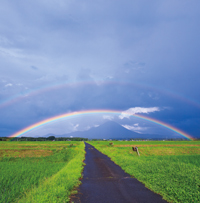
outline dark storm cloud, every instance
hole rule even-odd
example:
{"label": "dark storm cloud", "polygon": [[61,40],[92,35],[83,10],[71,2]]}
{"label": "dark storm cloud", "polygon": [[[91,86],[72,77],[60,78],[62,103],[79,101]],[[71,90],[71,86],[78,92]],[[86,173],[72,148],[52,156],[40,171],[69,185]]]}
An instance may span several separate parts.
{"label": "dark storm cloud", "polygon": [[[89,109],[110,109],[125,110],[135,107],[157,107],[163,110],[149,115],[185,130],[193,135],[198,136],[198,126],[200,111],[200,94],[198,90],[199,85],[200,63],[199,54],[200,50],[199,1],[156,1],[94,1],[87,0],[83,2],[58,0],[42,1],[37,0],[30,2],[22,0],[15,2],[1,1],[0,56],[0,111],[2,124],[0,130],[5,133],[5,128],[9,128],[8,132],[17,130],[46,118],[67,112]],[[1,108],[9,100],[10,104]],[[83,127],[79,120],[79,127]],[[98,124],[95,120],[92,124]],[[59,85],[63,87],[54,88]],[[9,122],[9,127],[5,127]]]}

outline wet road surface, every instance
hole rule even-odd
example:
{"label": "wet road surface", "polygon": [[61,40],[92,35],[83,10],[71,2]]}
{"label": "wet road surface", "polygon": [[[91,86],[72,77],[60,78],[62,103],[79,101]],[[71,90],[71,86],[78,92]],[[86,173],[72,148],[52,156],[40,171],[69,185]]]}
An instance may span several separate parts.
{"label": "wet road surface", "polygon": [[85,150],[86,150],[85,165],[83,173],[83,177],[82,182],[78,189],[78,194],[71,197],[71,202],[80,203],[162,203],[167,202],[159,195],[154,193],[148,189],[141,183],[137,179],[133,178],[122,170],[120,167],[113,162],[108,157],[97,150],[91,145],[86,143]]}

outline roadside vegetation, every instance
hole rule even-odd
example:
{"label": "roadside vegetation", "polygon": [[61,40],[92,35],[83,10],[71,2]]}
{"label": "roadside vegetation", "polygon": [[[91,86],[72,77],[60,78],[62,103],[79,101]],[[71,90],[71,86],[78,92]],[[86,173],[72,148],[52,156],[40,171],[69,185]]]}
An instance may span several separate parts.
{"label": "roadside vegetation", "polygon": [[83,168],[83,163],[85,151],[84,150],[84,142],[0,142],[0,200],[5,203],[10,202],[69,202],[69,196],[74,187],[80,183],[79,179]]}
{"label": "roadside vegetation", "polygon": [[[163,196],[163,198],[169,202],[182,202],[187,203],[196,202],[200,202],[200,141],[141,141],[143,142],[135,141],[122,141],[124,142],[116,141],[97,141],[95,142],[87,142],[94,146],[103,153],[110,157],[117,164],[123,168],[126,172],[145,184],[146,187],[159,194]],[[136,147],[137,146],[139,150],[140,156],[138,156],[136,152],[132,150],[132,147]]]}

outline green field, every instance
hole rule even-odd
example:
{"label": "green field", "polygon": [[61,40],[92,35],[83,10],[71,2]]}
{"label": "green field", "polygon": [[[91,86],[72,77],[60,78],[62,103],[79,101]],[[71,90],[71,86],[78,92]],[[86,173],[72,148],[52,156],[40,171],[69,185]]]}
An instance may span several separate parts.
{"label": "green field", "polygon": [[[115,142],[107,141],[89,142],[99,150],[110,157],[114,162],[122,167],[125,171],[144,183],[146,187],[157,193],[162,195],[164,199],[170,202],[184,202],[182,203],[200,202],[200,141],[131,141],[113,141]],[[137,145],[140,155],[139,157],[136,152],[131,149]]]}
{"label": "green field", "polygon": [[74,187],[80,183],[79,178],[81,177],[81,173],[83,169],[83,163],[85,151],[84,150],[84,142],[0,142],[0,201],[5,203],[10,202],[69,202],[69,196]]}
{"label": "green field", "polygon": [[[80,182],[81,173],[83,169],[83,162],[85,153],[83,142],[71,142],[67,141],[57,142],[48,142],[0,142],[0,202],[56,202],[69,202],[69,197],[73,190]],[[162,195],[168,202],[200,202],[200,141],[114,141],[111,145],[111,141],[90,141],[89,143],[110,157],[115,163],[119,165],[128,173],[135,177],[140,181],[144,183],[146,187],[157,193]],[[136,146],[139,148],[140,157],[136,152],[131,149]]]}

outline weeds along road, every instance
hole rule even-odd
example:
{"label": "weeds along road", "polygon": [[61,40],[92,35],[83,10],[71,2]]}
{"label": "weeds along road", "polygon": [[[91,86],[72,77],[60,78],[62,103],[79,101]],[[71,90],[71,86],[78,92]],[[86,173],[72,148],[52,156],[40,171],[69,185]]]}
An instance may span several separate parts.
{"label": "weeds along road", "polygon": [[113,162],[108,157],[97,150],[92,145],[85,143],[85,148],[86,152],[85,163],[86,164],[84,168],[83,175],[82,183],[78,189],[78,194],[71,197],[71,202],[80,203],[162,203],[167,202],[159,195],[154,193],[148,189],[140,182],[126,173],[117,165]]}

